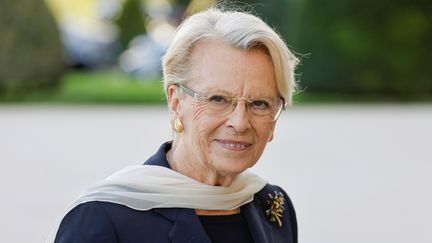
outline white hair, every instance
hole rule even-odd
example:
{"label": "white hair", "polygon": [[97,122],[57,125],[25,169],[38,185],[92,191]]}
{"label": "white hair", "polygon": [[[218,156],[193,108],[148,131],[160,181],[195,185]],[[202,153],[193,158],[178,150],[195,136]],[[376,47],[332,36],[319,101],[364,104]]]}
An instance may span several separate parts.
{"label": "white hair", "polygon": [[289,49],[280,36],[269,26],[259,18],[251,14],[237,11],[226,11],[212,8],[207,10],[193,15],[188,18],[178,27],[174,36],[172,42],[162,60],[165,93],[169,86],[175,83],[187,83],[190,68],[190,59],[192,47],[200,41],[204,40],[213,39],[220,40],[229,45],[245,50],[249,50],[253,48],[264,48],[271,58],[273,63],[277,87],[279,94],[285,101],[288,106],[292,103],[292,96],[296,87],[295,75],[294,70],[299,61],[296,57]]}

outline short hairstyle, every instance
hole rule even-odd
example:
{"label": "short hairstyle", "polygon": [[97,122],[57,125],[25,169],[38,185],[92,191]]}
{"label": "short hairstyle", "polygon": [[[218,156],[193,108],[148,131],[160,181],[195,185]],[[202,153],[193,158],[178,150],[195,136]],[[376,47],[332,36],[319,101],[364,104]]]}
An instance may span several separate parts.
{"label": "short hairstyle", "polygon": [[177,83],[181,83],[185,84],[189,80],[190,60],[192,47],[202,40],[214,39],[219,40],[234,47],[240,48],[244,50],[249,50],[253,48],[264,48],[272,59],[278,91],[280,96],[285,100],[285,104],[290,105],[292,102],[292,96],[296,87],[295,75],[294,70],[299,61],[296,57],[289,49],[283,40],[272,28],[259,18],[251,14],[237,11],[226,11],[215,8],[212,8],[205,11],[197,13],[184,20],[178,28],[166,53],[162,59],[164,86],[165,93],[170,85]]}

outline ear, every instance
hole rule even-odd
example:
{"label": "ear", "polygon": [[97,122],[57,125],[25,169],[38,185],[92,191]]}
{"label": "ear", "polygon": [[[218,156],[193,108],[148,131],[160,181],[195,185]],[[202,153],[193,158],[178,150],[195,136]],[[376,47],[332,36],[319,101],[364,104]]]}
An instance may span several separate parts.
{"label": "ear", "polygon": [[178,89],[176,85],[170,85],[167,89],[167,93],[168,107],[170,114],[170,119],[172,125],[173,123],[175,118],[179,117],[180,99],[180,94]]}

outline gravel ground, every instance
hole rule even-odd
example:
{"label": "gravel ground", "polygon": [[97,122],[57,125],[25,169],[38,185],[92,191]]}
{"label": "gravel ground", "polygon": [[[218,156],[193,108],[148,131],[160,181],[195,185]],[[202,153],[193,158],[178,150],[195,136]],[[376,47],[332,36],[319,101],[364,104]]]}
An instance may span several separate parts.
{"label": "gravel ground", "polygon": [[[292,108],[283,114],[278,122],[274,140],[268,146],[260,161],[253,169],[272,183],[281,185],[289,194],[295,205],[298,214],[300,242],[305,243],[400,243],[405,242],[428,243],[432,242],[430,230],[432,226],[432,145],[432,105],[346,105],[342,106],[301,106]],[[141,163],[155,151],[161,143],[171,138],[166,107],[118,106],[33,106],[1,105],[0,110],[0,188],[2,193],[0,215],[3,242],[41,242],[67,206],[84,188],[124,166]]]}

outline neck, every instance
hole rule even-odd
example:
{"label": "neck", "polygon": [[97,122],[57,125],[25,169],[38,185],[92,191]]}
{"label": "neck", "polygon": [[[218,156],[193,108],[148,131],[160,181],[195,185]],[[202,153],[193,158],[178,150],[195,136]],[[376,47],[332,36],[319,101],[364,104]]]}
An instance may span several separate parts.
{"label": "neck", "polygon": [[199,161],[195,156],[191,157],[194,153],[189,152],[183,147],[179,145],[174,142],[171,149],[167,152],[166,157],[171,169],[205,184],[215,186],[223,186],[225,187],[230,186],[235,179],[237,175],[222,175],[214,169],[209,167],[203,162]]}

